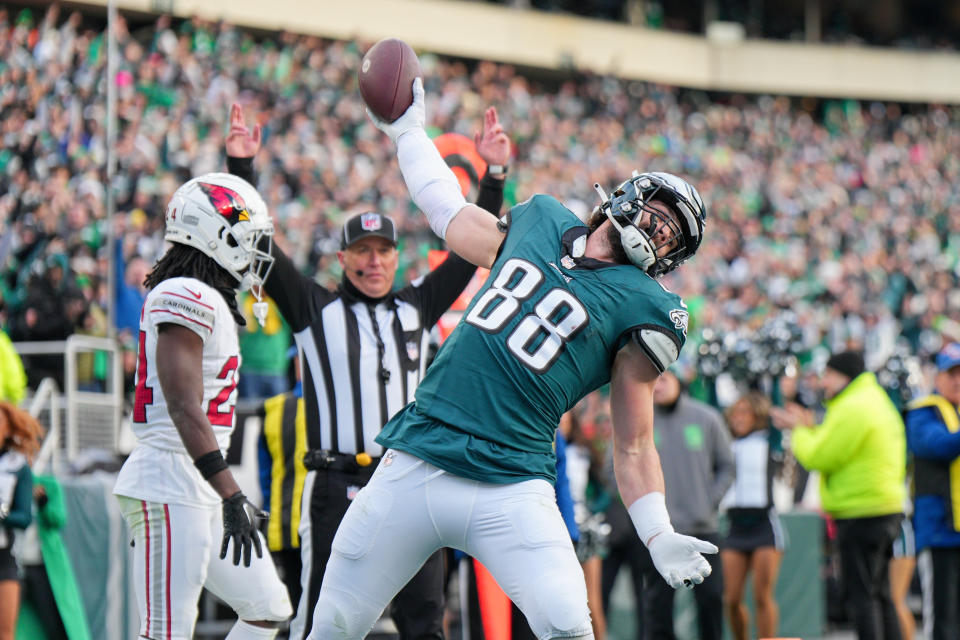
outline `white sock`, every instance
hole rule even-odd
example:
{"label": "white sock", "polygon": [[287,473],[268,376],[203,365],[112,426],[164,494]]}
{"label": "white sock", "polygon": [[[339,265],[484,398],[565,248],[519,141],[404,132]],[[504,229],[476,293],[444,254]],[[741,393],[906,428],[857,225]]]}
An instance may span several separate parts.
{"label": "white sock", "polygon": [[239,619],[224,640],[273,640],[276,636],[278,632],[278,628],[271,628],[256,626]]}

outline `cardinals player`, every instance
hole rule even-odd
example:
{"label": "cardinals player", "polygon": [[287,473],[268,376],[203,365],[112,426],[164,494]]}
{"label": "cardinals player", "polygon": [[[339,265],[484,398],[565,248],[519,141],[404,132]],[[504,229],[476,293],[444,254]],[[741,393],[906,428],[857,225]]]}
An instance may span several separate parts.
{"label": "cardinals player", "polygon": [[[264,554],[256,520],[263,515],[241,492],[223,457],[234,428],[237,378],[240,364],[237,324],[245,323],[236,305],[237,290],[251,289],[257,300],[272,265],[271,242],[258,249],[261,238],[272,236],[273,228],[265,203],[250,183],[229,174],[208,174],[186,182],[175,193],[166,210],[166,240],[173,243],[144,281],[150,290],[141,313],[133,427],[138,443],[119,474],[114,491],[133,537],[135,584],[143,638],[187,640],[193,636],[201,590],[204,586],[234,609],[239,619],[226,638],[230,640],[273,639],[280,623],[293,614],[286,590],[279,579],[269,554]],[[253,310],[263,319],[266,308],[259,301]],[[232,541],[232,559],[226,556]]]}

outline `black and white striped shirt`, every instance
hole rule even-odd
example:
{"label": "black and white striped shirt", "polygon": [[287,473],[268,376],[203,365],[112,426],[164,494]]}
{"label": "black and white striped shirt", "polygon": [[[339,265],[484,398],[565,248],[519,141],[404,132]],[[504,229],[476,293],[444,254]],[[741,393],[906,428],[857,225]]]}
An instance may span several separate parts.
{"label": "black and white striped shirt", "polygon": [[[288,256],[275,244],[273,250],[275,262],[264,287],[293,331],[299,354],[305,404],[308,447],[348,454],[366,452],[375,458],[381,455],[382,447],[373,440],[389,418],[414,399],[415,390],[425,371],[430,329],[457,298],[472,278],[476,267],[451,252],[443,263],[419,281],[376,300],[368,298],[353,286],[345,276],[337,290],[331,291],[300,273]],[[490,211],[499,212],[503,199],[502,181],[485,176],[480,185],[477,204]],[[252,161],[230,157],[228,161],[229,171],[253,183]],[[390,373],[385,385],[381,368]]]}
{"label": "black and white striped shirt", "polygon": [[[414,399],[414,392],[425,371],[430,329],[465,287],[476,268],[453,255],[416,285],[409,285],[378,300],[371,300],[358,291],[345,279],[337,291],[330,291],[301,276],[285,256],[275,249],[276,261],[265,288],[293,329],[301,363],[309,447],[351,454],[364,451],[377,458],[383,451],[374,439],[388,419]],[[386,384],[380,370],[389,372]]]}

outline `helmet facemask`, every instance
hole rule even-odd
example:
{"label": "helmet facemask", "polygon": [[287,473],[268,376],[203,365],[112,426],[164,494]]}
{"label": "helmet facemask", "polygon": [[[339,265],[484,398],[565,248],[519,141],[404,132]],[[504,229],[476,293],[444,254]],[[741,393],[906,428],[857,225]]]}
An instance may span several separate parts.
{"label": "helmet facemask", "polygon": [[[599,185],[594,184],[602,200],[601,209],[619,232],[624,251],[631,262],[653,277],[658,277],[670,271],[692,255],[698,247],[702,233],[703,213],[702,202],[691,185],[670,174],[651,173],[639,174],[635,172],[633,177],[619,186],[608,199]],[[669,214],[652,205],[656,200],[669,208]],[[688,198],[678,192],[678,187],[686,187],[692,198]]]}

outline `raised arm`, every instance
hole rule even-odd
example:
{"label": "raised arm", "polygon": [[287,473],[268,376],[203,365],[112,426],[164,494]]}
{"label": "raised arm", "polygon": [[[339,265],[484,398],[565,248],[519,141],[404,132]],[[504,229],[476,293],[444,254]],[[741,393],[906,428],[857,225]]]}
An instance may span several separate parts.
{"label": "raised arm", "polygon": [[[333,295],[301,272],[278,244],[274,240],[272,251],[274,264],[264,286],[265,293],[273,299],[282,315],[295,333],[308,326],[313,317],[312,302],[315,297],[324,305]],[[252,130],[247,126],[241,106],[235,102],[231,107],[229,115],[229,130],[225,140],[228,172],[256,185],[252,160],[261,148],[262,136],[260,125],[255,123]]]}
{"label": "raised arm", "polygon": [[631,342],[618,353],[614,363],[611,382],[611,407],[614,432],[613,439],[614,469],[619,492],[641,539],[648,549],[655,566],[670,586],[677,588],[683,586],[691,587],[702,582],[711,572],[711,567],[701,553],[717,553],[717,547],[710,543],[674,532],[666,507],[662,470],[653,437],[653,389],[658,373],[653,364],[635,343]]}
{"label": "raised arm", "polygon": [[397,143],[398,162],[412,199],[426,216],[431,227],[437,235],[445,240],[452,250],[475,265],[488,267],[493,264],[504,238],[504,232],[500,229],[494,216],[477,206],[466,203],[457,179],[425,131],[425,104],[422,80],[417,78],[413,85],[414,101],[400,118],[391,123],[382,122],[367,110],[371,120]]}

